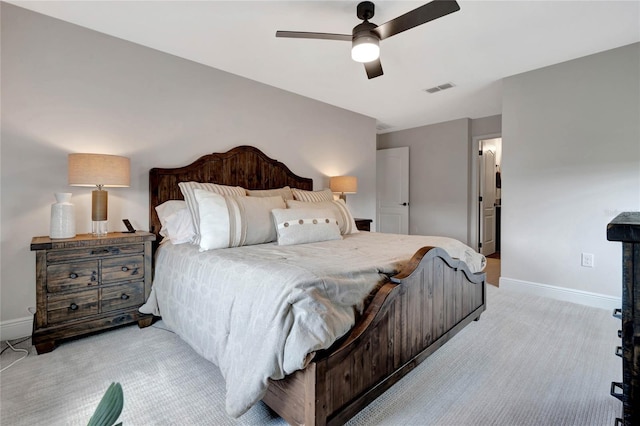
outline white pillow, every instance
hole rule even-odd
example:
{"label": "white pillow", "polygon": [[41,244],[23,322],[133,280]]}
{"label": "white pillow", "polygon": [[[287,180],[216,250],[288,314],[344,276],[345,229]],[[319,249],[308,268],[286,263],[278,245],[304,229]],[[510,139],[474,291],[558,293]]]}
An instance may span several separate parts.
{"label": "white pillow", "polygon": [[272,210],[277,232],[278,245],[287,245],[302,244],[323,241],[341,239],[340,231],[333,211],[328,209],[308,209],[299,208],[295,209],[276,209]]}
{"label": "white pillow", "polygon": [[195,234],[192,218],[188,209],[185,201],[181,200],[170,200],[163,203],[155,208],[162,226],[159,234],[170,241],[174,244],[179,244],[191,242]]}
{"label": "white pillow", "polygon": [[262,190],[247,190],[246,192],[248,196],[262,197],[281,196],[285,201],[294,199],[292,191],[289,186],[284,186],[286,187],[276,189]]}
{"label": "white pillow", "polygon": [[201,251],[213,249],[259,244],[275,241],[277,237],[276,232],[271,216],[271,210],[285,207],[284,201],[281,196],[273,197],[248,197],[226,196],[199,189],[194,189],[194,194],[198,205],[200,220],[200,237],[199,244]]}
{"label": "white pillow", "polygon": [[188,209],[184,208],[171,215],[167,219],[167,236],[173,244],[191,243],[196,235],[191,215]]}
{"label": "white pillow", "polygon": [[[182,200],[169,200],[155,207],[159,219],[163,228],[165,227],[166,223],[166,218],[171,215],[182,209],[186,209],[187,207],[186,202]],[[161,229],[160,234],[164,236]]]}
{"label": "white pillow", "polygon": [[355,221],[344,200],[338,198],[338,200],[314,202],[306,202],[291,200],[287,200],[287,207],[292,209],[305,208],[329,209],[333,211],[336,218],[342,235],[357,233],[359,232],[356,226]]}
{"label": "white pillow", "polygon": [[178,185],[183,195],[188,208],[191,215],[196,235],[194,236],[193,241],[195,244],[199,244],[200,240],[200,219],[198,205],[194,193],[195,188],[208,191],[222,195],[242,196],[246,196],[246,192],[244,188],[237,186],[232,186],[220,185],[212,183],[188,182],[179,182]]}
{"label": "white pillow", "polygon": [[312,202],[327,201],[331,201],[334,199],[333,194],[329,188],[317,191],[310,191],[293,188],[291,190],[293,194],[294,199],[300,201]]}

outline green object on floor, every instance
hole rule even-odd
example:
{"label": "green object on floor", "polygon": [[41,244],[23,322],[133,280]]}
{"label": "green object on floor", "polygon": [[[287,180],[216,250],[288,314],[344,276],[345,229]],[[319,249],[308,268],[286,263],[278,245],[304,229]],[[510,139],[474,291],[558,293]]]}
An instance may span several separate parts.
{"label": "green object on floor", "polygon": [[[88,426],[112,426],[116,421],[122,412],[124,400],[122,386],[118,383],[111,383],[111,384],[105,393],[94,413],[89,421]],[[115,426],[121,426],[123,423],[119,423]]]}

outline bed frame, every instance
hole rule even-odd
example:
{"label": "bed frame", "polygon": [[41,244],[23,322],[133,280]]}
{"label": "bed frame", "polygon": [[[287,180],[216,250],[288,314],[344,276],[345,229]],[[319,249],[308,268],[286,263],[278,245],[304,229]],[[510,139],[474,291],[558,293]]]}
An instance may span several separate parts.
{"label": "bed frame", "polygon": [[[441,248],[423,247],[413,257],[404,269],[380,287],[351,331],[327,350],[318,352],[307,367],[280,380],[271,380],[263,401],[290,424],[305,425],[333,425],[343,424],[399,380],[471,322],[478,320],[486,305],[485,273],[471,273],[464,262],[452,258]],[[268,157],[255,147],[241,146],[224,153],[216,153],[204,156],[189,165],[179,168],[155,168],[150,171],[150,231],[156,234],[159,242],[160,223],[154,207],[170,199],[183,199],[178,186],[181,181],[213,182],[218,184],[242,186],[248,189],[271,189],[286,186],[312,190],[312,179],[296,176],[283,164]]]}

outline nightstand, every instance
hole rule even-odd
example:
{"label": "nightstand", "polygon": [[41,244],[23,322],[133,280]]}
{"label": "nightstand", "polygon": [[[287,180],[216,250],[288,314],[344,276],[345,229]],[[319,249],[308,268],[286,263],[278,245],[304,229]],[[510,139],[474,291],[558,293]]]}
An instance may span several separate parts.
{"label": "nightstand", "polygon": [[67,239],[51,239],[47,237],[33,237],[30,250],[36,251],[36,310],[33,327],[32,342],[39,354],[53,351],[58,341],[136,322],[141,328],[151,324],[153,316],[139,313],[138,309],[147,299],[151,290],[152,266],[151,244],[156,239],[154,234],[138,231],[134,233],[109,233],[105,238],[86,234]]}
{"label": "nightstand", "polygon": [[354,218],[356,225],[357,229],[361,231],[370,231],[370,226],[372,222],[372,219],[358,218]]}

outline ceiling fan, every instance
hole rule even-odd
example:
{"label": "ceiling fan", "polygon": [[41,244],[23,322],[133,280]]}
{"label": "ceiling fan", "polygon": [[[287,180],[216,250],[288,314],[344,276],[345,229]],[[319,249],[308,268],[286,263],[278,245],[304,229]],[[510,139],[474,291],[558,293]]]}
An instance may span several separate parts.
{"label": "ceiling fan", "polygon": [[365,69],[369,79],[384,75],[379,57],[379,41],[459,10],[461,9],[456,0],[435,0],[428,3],[387,22],[379,26],[368,21],[374,16],[375,6],[371,1],[360,2],[357,7],[357,17],[364,21],[354,27],[351,34],[340,34],[292,31],[276,31],[276,37],[317,39],[352,41],[352,60],[364,63]]}

